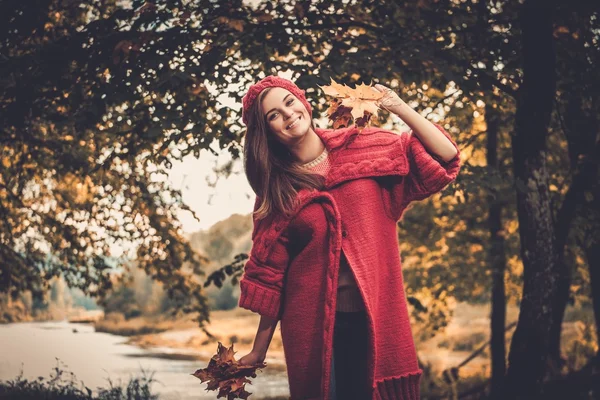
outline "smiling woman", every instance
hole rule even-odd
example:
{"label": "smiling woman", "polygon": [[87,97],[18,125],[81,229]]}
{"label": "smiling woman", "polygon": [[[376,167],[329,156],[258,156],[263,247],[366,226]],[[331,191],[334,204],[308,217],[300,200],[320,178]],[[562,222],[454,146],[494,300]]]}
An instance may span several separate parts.
{"label": "smiling woman", "polygon": [[323,143],[315,132],[315,128],[312,118],[312,109],[301,90],[289,80],[274,76],[270,76],[257,83],[243,100],[245,111],[242,117],[247,126],[244,149],[244,168],[251,187],[262,201],[256,213],[257,218],[265,217],[274,211],[289,214],[294,207],[297,191],[303,188],[322,188],[324,181],[323,176],[307,170],[301,166],[315,159],[323,153],[324,147]]}
{"label": "smiling woman", "polygon": [[333,129],[315,129],[311,119],[311,109],[301,89],[286,79],[270,76],[251,86],[243,100],[242,116],[247,129],[244,147],[246,174],[256,195],[253,217],[252,247],[240,284],[239,306],[261,314],[261,318],[252,351],[238,360],[245,366],[264,362],[271,339],[280,320],[291,399],[322,400],[384,398],[390,400],[418,400],[421,373],[412,336],[399,254],[396,224],[410,202],[426,198],[439,191],[456,178],[460,165],[458,147],[443,128],[426,120],[398,98],[392,90],[381,85],[382,105],[403,118],[413,131],[400,134],[377,127]]}

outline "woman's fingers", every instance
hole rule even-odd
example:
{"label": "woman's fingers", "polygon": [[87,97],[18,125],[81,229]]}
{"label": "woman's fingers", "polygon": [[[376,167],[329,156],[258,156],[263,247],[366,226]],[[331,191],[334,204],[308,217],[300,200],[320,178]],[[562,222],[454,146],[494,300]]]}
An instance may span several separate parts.
{"label": "woman's fingers", "polygon": [[394,99],[393,98],[395,95],[392,89],[380,84],[375,84],[374,86],[376,89],[384,94],[381,99],[377,100],[376,103],[379,107],[386,109],[390,104],[394,103]]}
{"label": "woman's fingers", "polygon": [[375,84],[374,87],[378,90],[382,92],[384,92],[388,90],[392,90],[388,88],[387,87],[380,84]]}

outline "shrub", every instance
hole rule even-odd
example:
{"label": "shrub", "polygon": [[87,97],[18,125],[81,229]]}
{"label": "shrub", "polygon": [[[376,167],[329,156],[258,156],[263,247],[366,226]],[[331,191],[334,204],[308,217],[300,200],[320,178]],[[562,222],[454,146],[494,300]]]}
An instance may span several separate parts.
{"label": "shrub", "polygon": [[54,400],[155,400],[159,397],[151,392],[151,385],[154,381],[152,373],[149,377],[142,369],[142,376],[133,378],[124,386],[114,384],[109,378],[109,388],[98,388],[95,396],[93,390],[86,386],[82,382],[78,383],[74,374],[63,369],[60,362],[57,358],[57,364],[49,378],[39,377],[34,380],[24,379],[22,370],[16,379],[0,382],[0,399],[33,400],[39,399]]}

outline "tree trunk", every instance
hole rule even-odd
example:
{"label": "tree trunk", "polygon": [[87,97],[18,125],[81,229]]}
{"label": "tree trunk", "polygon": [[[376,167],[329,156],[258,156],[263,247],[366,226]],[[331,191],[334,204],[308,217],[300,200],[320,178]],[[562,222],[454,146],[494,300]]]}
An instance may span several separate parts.
{"label": "tree trunk", "polygon": [[[493,193],[491,189],[488,199],[489,208],[488,213],[488,225],[490,233],[490,247],[488,253],[488,263],[492,271],[492,299],[491,322],[491,393],[493,399],[500,399],[504,397],[503,392],[506,363],[505,335],[506,307],[504,278],[506,262],[504,237],[501,232],[502,228],[501,214],[502,210],[502,203],[497,190]],[[498,176],[498,163],[497,148],[499,124],[497,110],[492,107],[490,102],[486,102],[485,113],[487,128],[487,163],[489,176]]]}
{"label": "tree trunk", "polygon": [[[567,128],[567,139],[569,143],[569,153],[573,175],[572,182],[566,194],[557,216],[555,225],[556,239],[556,250],[560,257],[562,262],[573,258],[573,254],[567,254],[567,241],[577,210],[584,206],[583,215],[595,212],[591,209],[585,212],[585,192],[592,191],[598,180],[598,165],[597,161],[600,151],[596,142],[596,137],[598,130],[598,120],[596,115],[588,115],[583,111],[582,96],[580,92],[569,93],[564,121]],[[573,272],[571,266],[575,263],[568,263],[564,268],[559,281],[559,292],[554,309],[555,317],[551,330],[551,357],[559,366],[564,363],[560,351],[560,342],[563,318],[569,298]]]}
{"label": "tree trunk", "polygon": [[550,331],[554,317],[553,308],[558,292],[558,280],[561,273],[561,265],[556,251],[554,229],[548,184],[548,174],[546,166],[546,141],[555,92],[555,51],[553,46],[552,3],[541,0],[525,0],[520,12],[520,24],[522,32],[523,81],[518,91],[515,131],[512,142],[521,251],[524,268],[523,278],[524,282],[518,324],[511,343],[508,372],[506,379],[507,398],[536,398],[541,395],[543,382],[547,372],[547,364],[550,347]]}
{"label": "tree trunk", "polygon": [[[600,244],[598,239],[600,234],[600,229],[595,229],[595,235],[588,239],[586,245],[584,246],[584,250],[588,263],[592,296],[592,302],[594,313],[596,332],[597,337],[600,341]],[[599,348],[595,360],[596,367],[600,369],[600,350]],[[598,228],[597,221],[596,222],[595,228]]]}

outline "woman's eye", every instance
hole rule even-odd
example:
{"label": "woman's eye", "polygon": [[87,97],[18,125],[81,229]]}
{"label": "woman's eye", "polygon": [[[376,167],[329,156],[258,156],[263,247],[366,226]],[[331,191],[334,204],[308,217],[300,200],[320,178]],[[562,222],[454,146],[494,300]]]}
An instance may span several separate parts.
{"label": "woman's eye", "polygon": [[[268,118],[269,121],[271,121],[275,119],[278,114],[277,112],[273,112]],[[294,99],[291,99],[286,102],[287,107],[288,106],[290,106],[294,103]]]}

